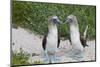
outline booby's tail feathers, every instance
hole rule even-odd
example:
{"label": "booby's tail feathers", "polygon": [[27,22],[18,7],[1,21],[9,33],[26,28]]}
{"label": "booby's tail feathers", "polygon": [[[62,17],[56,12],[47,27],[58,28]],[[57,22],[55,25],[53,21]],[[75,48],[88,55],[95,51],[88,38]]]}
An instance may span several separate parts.
{"label": "booby's tail feathers", "polygon": [[88,28],[88,25],[87,25],[85,30],[83,34],[83,35],[80,36],[81,44],[82,42],[83,47],[88,46],[86,43],[86,36]]}
{"label": "booby's tail feathers", "polygon": [[84,35],[84,38],[86,38],[87,31],[88,29],[88,25],[87,25],[83,35]]}

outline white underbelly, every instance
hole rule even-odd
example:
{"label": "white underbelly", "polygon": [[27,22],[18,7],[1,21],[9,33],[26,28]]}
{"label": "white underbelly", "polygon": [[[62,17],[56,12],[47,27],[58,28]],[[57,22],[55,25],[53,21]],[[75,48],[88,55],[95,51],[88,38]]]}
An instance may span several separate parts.
{"label": "white underbelly", "polygon": [[73,48],[76,49],[83,51],[83,47],[80,41],[80,34],[78,28],[74,27],[71,27],[70,32],[70,34],[72,45]]}
{"label": "white underbelly", "polygon": [[57,50],[57,46],[58,42],[57,43],[58,39],[57,35],[50,35],[47,37],[47,41],[46,50],[49,51],[53,51]]}
{"label": "white underbelly", "polygon": [[79,38],[79,32],[78,34],[75,30],[75,33],[74,31],[70,33],[71,41],[73,43],[78,43],[80,39]]}

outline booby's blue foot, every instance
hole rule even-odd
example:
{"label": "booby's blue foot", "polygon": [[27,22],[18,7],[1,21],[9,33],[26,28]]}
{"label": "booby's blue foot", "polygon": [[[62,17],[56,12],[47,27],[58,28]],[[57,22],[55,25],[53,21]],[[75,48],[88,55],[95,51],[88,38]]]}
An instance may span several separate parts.
{"label": "booby's blue foot", "polygon": [[60,57],[56,57],[55,59],[55,63],[59,63],[60,61]]}
{"label": "booby's blue foot", "polygon": [[59,63],[60,61],[60,57],[58,57],[55,55],[53,55],[51,59],[52,61],[52,63]]}
{"label": "booby's blue foot", "polygon": [[70,51],[68,54],[67,52],[67,57],[69,57],[73,59],[79,61],[77,60],[82,60],[84,55],[84,52],[79,52],[75,50]]}
{"label": "booby's blue foot", "polygon": [[48,53],[47,55],[47,51],[45,51],[44,56],[44,63],[49,63],[49,59],[50,60]]}

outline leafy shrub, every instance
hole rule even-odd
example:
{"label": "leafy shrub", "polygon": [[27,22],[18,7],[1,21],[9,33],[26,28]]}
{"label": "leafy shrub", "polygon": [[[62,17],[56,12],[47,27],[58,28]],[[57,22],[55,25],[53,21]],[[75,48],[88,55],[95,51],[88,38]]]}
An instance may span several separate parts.
{"label": "leafy shrub", "polygon": [[[96,33],[95,29],[96,21],[95,22],[96,18],[95,20],[96,14],[96,7],[94,6],[87,6],[83,5],[85,6],[80,5],[66,4],[57,4],[51,3],[53,4],[45,3],[29,2],[17,1],[13,1],[12,6],[12,23],[17,25],[18,26],[29,29],[29,30],[34,31],[38,34],[43,35],[46,33],[47,33],[47,28],[48,16],[55,15],[57,15],[60,19],[61,20],[63,21],[61,22],[65,22],[67,16],[71,14],[72,14],[76,15],[79,23],[80,31],[82,34],[85,29],[87,24],[89,27],[87,34],[88,38],[90,39],[94,39],[96,34],[94,33]],[[69,35],[68,26],[65,26],[68,24],[61,24],[63,25],[59,25],[58,29],[59,27],[60,36],[63,37],[67,38]]]}

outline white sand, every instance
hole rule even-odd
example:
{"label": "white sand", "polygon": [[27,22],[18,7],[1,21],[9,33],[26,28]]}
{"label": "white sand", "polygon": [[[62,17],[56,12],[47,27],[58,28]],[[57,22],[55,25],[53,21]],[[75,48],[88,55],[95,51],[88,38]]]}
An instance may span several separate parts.
{"label": "white sand", "polygon": [[[36,34],[31,33],[28,31],[22,28],[20,28],[16,29],[12,28],[12,43],[15,43],[15,45],[12,45],[12,50],[15,51],[15,50],[19,52],[20,48],[21,48],[25,51],[26,51],[31,54],[34,53],[38,54],[38,56],[36,56],[30,57],[29,62],[33,63],[31,62],[36,61],[42,61],[45,59],[41,56],[43,55],[42,43],[42,39],[43,37],[40,38],[39,35],[34,35]],[[58,53],[57,53],[60,58],[61,58],[60,62],[71,62],[84,61],[88,61],[95,60],[95,40],[91,41],[89,41],[86,43],[90,46],[85,48],[84,49],[84,54],[83,58],[79,60],[74,60],[76,59],[71,58],[68,56],[66,56],[67,52],[69,52],[71,50],[71,46],[69,42],[69,40],[66,40],[62,41],[61,39],[60,47]]]}

